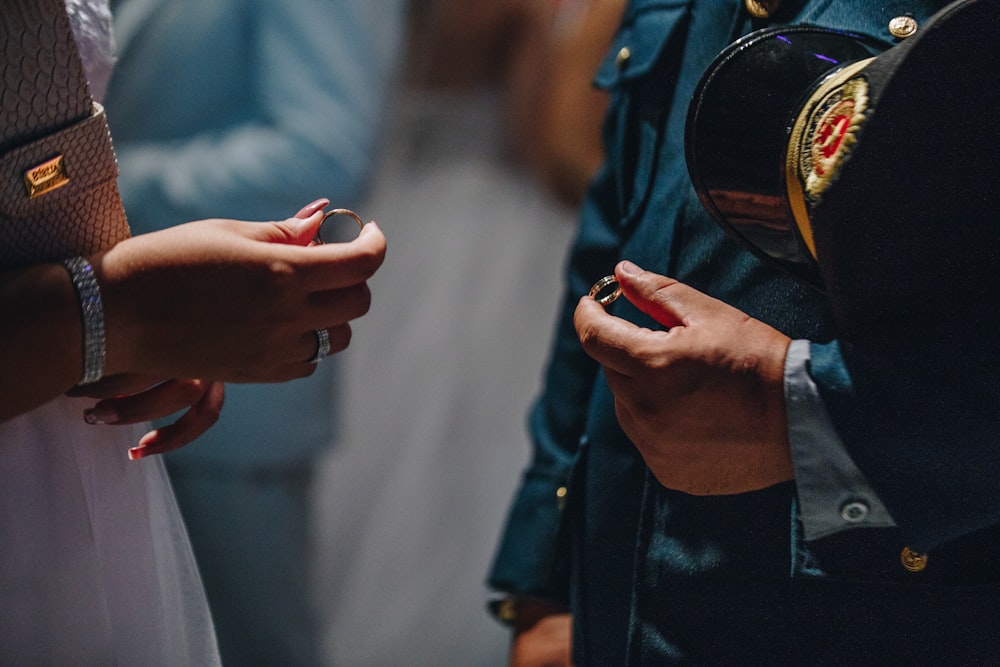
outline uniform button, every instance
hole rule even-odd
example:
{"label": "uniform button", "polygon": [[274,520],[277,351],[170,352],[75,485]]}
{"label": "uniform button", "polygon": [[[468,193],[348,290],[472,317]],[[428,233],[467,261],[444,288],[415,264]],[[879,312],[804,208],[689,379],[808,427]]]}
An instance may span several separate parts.
{"label": "uniform button", "polygon": [[864,521],[869,513],[869,508],[867,504],[859,501],[854,501],[846,504],[841,508],[841,516],[843,520],[849,523],[858,523]]}
{"label": "uniform button", "polygon": [[516,601],[512,598],[508,597],[501,601],[496,610],[497,618],[502,622],[509,625],[514,623],[517,617]]}
{"label": "uniform button", "polygon": [[752,17],[761,19],[768,18],[777,10],[781,3],[781,0],[745,0],[745,7]]}
{"label": "uniform button", "polygon": [[918,24],[916,20],[909,16],[899,16],[890,20],[888,27],[890,34],[899,39],[904,39],[909,37],[916,33],[918,28]]}
{"label": "uniform button", "polygon": [[568,491],[567,487],[562,486],[557,489],[556,494],[557,502],[559,509],[563,508],[565,504]]}
{"label": "uniform button", "polygon": [[927,566],[929,556],[924,553],[914,551],[905,546],[901,553],[901,561],[903,566],[907,571],[915,573],[923,571]]}
{"label": "uniform button", "polygon": [[619,70],[625,69],[624,68],[631,55],[629,47],[622,47],[619,51],[616,57],[615,62],[616,68]]}

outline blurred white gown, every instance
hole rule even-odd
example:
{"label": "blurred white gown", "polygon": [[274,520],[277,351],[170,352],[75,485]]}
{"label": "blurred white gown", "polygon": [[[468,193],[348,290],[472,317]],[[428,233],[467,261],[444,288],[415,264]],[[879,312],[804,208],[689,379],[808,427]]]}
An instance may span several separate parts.
{"label": "blurred white gown", "polygon": [[[83,421],[83,412],[94,400],[61,398],[0,425],[0,665],[115,665],[170,666],[219,664],[211,620],[188,541],[160,457],[131,462],[126,454],[145,430],[141,427],[90,426]],[[69,0],[68,4],[95,97],[100,98],[110,65],[106,6],[84,0]]]}
{"label": "blurred white gown", "polygon": [[554,202],[529,173],[502,158],[500,100],[491,93],[451,95],[409,91],[392,111],[383,159],[371,200],[359,213],[378,222],[388,238],[387,261],[370,282],[374,302],[368,315],[354,324],[352,344],[343,356],[344,437],[327,459],[316,485],[318,549],[317,592],[328,616],[327,653],[336,667],[506,664],[509,633],[487,615],[485,578],[507,506],[529,452],[525,426],[526,412],[539,384],[559,295],[564,255],[573,231],[574,213]]}
{"label": "blurred white gown", "polygon": [[215,639],[201,584],[160,457],[131,462],[126,453],[144,431],[141,427],[87,426],[82,411],[94,401],[61,398],[0,426],[0,665],[217,665]]}

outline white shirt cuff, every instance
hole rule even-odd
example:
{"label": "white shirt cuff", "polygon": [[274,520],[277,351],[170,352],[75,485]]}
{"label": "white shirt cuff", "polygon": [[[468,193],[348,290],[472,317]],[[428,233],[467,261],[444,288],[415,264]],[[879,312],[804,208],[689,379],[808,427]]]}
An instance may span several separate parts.
{"label": "white shirt cuff", "polygon": [[878,496],[848,454],[834,428],[818,390],[807,370],[811,357],[809,340],[795,340],[790,345],[785,363],[784,381],[789,440],[795,473],[800,514],[805,540],[814,540],[845,530],[862,527],[894,527],[895,523]]}

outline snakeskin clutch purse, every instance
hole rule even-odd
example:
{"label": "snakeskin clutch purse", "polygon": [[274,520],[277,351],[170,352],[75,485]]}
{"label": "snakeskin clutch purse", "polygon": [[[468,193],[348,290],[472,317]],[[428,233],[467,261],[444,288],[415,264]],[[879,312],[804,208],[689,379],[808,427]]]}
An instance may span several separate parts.
{"label": "snakeskin clutch purse", "polygon": [[118,168],[104,112],[90,94],[63,0],[3,0],[0,6],[0,152],[0,270],[94,253],[129,237],[130,233],[117,185]]}

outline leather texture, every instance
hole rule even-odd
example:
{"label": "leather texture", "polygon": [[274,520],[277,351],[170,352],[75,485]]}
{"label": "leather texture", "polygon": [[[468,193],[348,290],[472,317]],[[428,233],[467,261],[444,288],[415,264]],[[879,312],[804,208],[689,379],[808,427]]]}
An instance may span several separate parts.
{"label": "leather texture", "polygon": [[[62,0],[4,0],[0,7],[0,47],[3,53],[0,63],[0,197],[0,270],[46,261],[56,261],[78,255],[88,255],[111,246],[131,235],[117,185],[117,164],[103,109],[93,101]],[[68,183],[31,199],[24,177],[28,171],[61,154]]]}

